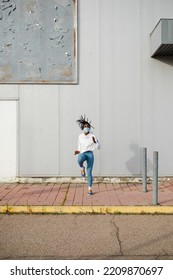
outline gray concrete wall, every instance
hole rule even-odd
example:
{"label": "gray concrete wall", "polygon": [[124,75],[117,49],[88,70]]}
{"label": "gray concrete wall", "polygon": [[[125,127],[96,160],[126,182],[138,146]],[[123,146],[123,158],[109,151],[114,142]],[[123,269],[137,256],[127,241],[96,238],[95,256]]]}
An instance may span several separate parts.
{"label": "gray concrete wall", "polygon": [[19,98],[19,132],[18,136],[19,150],[18,156],[19,160],[19,176],[76,176],[80,174],[73,151],[77,148],[77,138],[80,131],[75,121],[84,112],[92,122],[95,128],[94,132],[101,142],[101,150],[95,152],[95,158],[94,175],[111,176],[136,176],[141,174],[141,147],[148,146],[148,175],[152,174],[152,150],[159,150],[159,174],[165,176],[173,175],[173,151],[172,147],[173,139],[172,123],[173,85],[172,81],[173,69],[173,60],[169,58],[150,59],[150,33],[160,18],[173,18],[173,0],[147,0],[143,1],[137,0],[81,0],[78,6],[78,51],[79,85],[38,85],[0,86],[0,97],[11,96],[16,91]]}

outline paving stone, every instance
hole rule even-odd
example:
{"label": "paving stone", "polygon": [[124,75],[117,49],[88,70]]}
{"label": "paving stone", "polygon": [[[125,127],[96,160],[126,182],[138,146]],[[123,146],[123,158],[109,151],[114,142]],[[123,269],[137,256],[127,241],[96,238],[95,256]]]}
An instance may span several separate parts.
{"label": "paving stone", "polygon": [[[147,191],[145,194],[142,190],[142,184],[136,183],[118,183],[114,184],[108,183],[97,183],[93,184],[93,195],[91,196],[88,195],[88,187],[87,182],[83,183],[69,183],[59,184],[49,183],[31,184],[27,183],[19,184],[15,183],[9,184],[0,184],[0,205],[51,205],[65,205],[63,206],[82,205],[86,206],[90,205],[95,206],[99,206],[138,205],[152,205],[153,188],[151,184],[147,184]],[[173,205],[173,182],[159,184],[159,191],[158,195],[159,205]]]}

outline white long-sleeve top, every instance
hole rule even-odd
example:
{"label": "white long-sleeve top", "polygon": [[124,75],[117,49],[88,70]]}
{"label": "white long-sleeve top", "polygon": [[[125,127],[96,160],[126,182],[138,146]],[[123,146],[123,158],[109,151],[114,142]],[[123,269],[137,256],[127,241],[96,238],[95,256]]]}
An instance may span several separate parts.
{"label": "white long-sleeve top", "polygon": [[[83,131],[83,133],[79,135],[78,140],[78,149],[80,152],[81,153],[88,151],[93,151],[95,148],[100,149],[100,144],[98,140],[95,135],[91,132],[89,132],[86,136],[84,133]],[[93,137],[94,137],[96,142],[95,144],[92,138]]]}

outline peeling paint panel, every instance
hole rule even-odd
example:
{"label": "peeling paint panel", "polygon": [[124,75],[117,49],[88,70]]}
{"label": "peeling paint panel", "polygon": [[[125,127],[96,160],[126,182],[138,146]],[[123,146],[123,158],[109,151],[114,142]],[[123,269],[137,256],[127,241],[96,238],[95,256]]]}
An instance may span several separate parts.
{"label": "peeling paint panel", "polygon": [[0,34],[1,38],[0,43],[0,83],[77,83],[77,65],[76,48],[77,5],[77,1],[71,0],[0,0]]}

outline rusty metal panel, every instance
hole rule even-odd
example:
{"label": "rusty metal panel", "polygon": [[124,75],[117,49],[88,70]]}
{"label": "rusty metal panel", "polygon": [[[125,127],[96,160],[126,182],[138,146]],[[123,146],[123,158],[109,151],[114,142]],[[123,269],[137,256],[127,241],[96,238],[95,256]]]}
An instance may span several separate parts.
{"label": "rusty metal panel", "polygon": [[0,0],[0,83],[52,83],[59,84],[77,83],[77,0]]}

